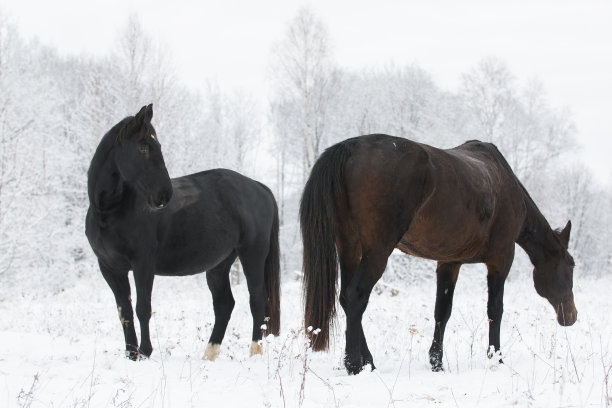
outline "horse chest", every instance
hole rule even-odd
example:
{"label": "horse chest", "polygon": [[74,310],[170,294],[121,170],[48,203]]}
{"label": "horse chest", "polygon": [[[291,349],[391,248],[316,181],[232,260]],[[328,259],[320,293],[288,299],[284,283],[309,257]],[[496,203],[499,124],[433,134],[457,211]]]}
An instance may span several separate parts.
{"label": "horse chest", "polygon": [[122,236],[115,231],[101,228],[99,232],[95,245],[95,252],[98,257],[111,260],[128,259],[133,251],[130,247],[129,242],[125,240]]}
{"label": "horse chest", "polygon": [[[137,251],[136,245],[144,240],[138,238],[136,230],[132,226],[125,228],[118,228],[116,220],[112,215],[101,222],[95,218],[88,219],[86,233],[92,248],[96,256],[108,264],[113,265],[129,266],[130,261],[134,256]],[[142,234],[143,238],[148,235]]]}

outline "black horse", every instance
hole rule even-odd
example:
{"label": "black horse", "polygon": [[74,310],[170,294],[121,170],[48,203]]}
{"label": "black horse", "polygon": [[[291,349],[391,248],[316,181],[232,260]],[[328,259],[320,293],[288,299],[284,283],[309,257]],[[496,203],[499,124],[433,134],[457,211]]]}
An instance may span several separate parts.
{"label": "black horse", "polygon": [[434,338],[429,353],[433,371],[442,370],[443,340],[445,327],[451,313],[453,294],[460,267],[465,263],[483,263],[487,264],[489,335],[489,349],[499,350],[504,284],[512,263],[516,242],[525,250],[534,266],[533,275],[536,292],[550,301],[556,312],[559,325],[572,325],[577,317],[572,289],[574,261],[567,250],[571,226],[569,222],[562,231],[553,231],[498,149],[493,144],[471,141],[453,149],[444,150],[387,135],[369,135],[346,140],[327,149],[315,163],[302,196],[300,216],[304,247],[303,263],[304,273],[305,325],[322,330],[312,337],[313,350],[322,350],[328,347],[329,326],[334,313],[338,260],[341,270],[340,303],[347,315],[345,366],[349,373],[358,373],[366,363],[373,365],[372,355],[368,349],[361,322],[372,288],[384,272],[388,257],[395,247],[409,254],[438,261]]}
{"label": "black horse", "polygon": [[[114,294],[125,337],[126,353],[133,360],[140,355],[148,357],[152,351],[149,330],[151,311],[151,297],[154,275],[183,276],[207,271],[206,279],[213,298],[215,322],[204,357],[211,360],[217,356],[234,304],[229,278],[230,267],[238,256],[242,263],[250,295],[250,306],[253,319],[251,354],[261,354],[262,330],[278,336],[280,327],[278,216],[277,205],[272,193],[266,186],[232,171],[221,169],[206,171],[174,179],[169,178],[158,140],[151,122],[153,111],[151,105],[142,108],[135,117],[127,117],[113,127],[102,139],[94,155],[88,173],[88,192],[90,204],[86,220],[86,235],[98,259],[101,272]],[[136,313],[140,322],[141,340],[139,349],[135,329],[128,276],[129,270],[133,270],[137,296]]]}

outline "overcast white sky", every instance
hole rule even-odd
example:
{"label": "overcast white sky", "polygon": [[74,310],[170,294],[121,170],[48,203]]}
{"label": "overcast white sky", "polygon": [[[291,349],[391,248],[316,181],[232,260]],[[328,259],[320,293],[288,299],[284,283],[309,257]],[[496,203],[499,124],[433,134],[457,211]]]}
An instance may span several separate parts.
{"label": "overcast white sky", "polygon": [[612,85],[612,1],[596,0],[574,1],[480,1],[332,0],[303,2],[276,0],[171,0],[94,0],[2,0],[0,7],[20,29],[21,34],[27,37],[37,36],[42,43],[53,45],[63,52],[102,54],[108,52],[130,13],[136,12],[148,33],[165,43],[183,82],[200,87],[208,80],[216,80],[224,88],[240,87],[255,94],[265,92],[271,46],[283,36],[288,22],[302,5],[309,5],[326,24],[334,44],[335,58],[342,67],[354,69],[415,62],[432,73],[436,82],[447,89],[454,89],[459,83],[462,74],[484,57],[495,56],[505,61],[521,83],[537,76],[544,84],[550,101],[556,107],[569,106],[578,128],[581,153],[604,182],[612,178]]}

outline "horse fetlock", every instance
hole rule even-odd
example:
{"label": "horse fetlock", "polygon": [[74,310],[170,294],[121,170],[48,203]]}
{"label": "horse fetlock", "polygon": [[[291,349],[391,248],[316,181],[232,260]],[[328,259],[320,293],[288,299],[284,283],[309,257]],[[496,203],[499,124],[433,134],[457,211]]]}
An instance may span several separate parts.
{"label": "horse fetlock", "polygon": [[149,358],[152,353],[153,349],[151,345],[146,345],[141,344],[139,351],[140,359]]}

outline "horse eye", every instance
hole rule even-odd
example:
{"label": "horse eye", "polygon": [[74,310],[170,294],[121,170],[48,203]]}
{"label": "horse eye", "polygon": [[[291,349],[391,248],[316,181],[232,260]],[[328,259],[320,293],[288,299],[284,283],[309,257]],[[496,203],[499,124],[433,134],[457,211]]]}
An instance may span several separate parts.
{"label": "horse eye", "polygon": [[145,144],[140,144],[138,147],[138,149],[139,153],[143,154],[147,154],[149,151],[149,146]]}

